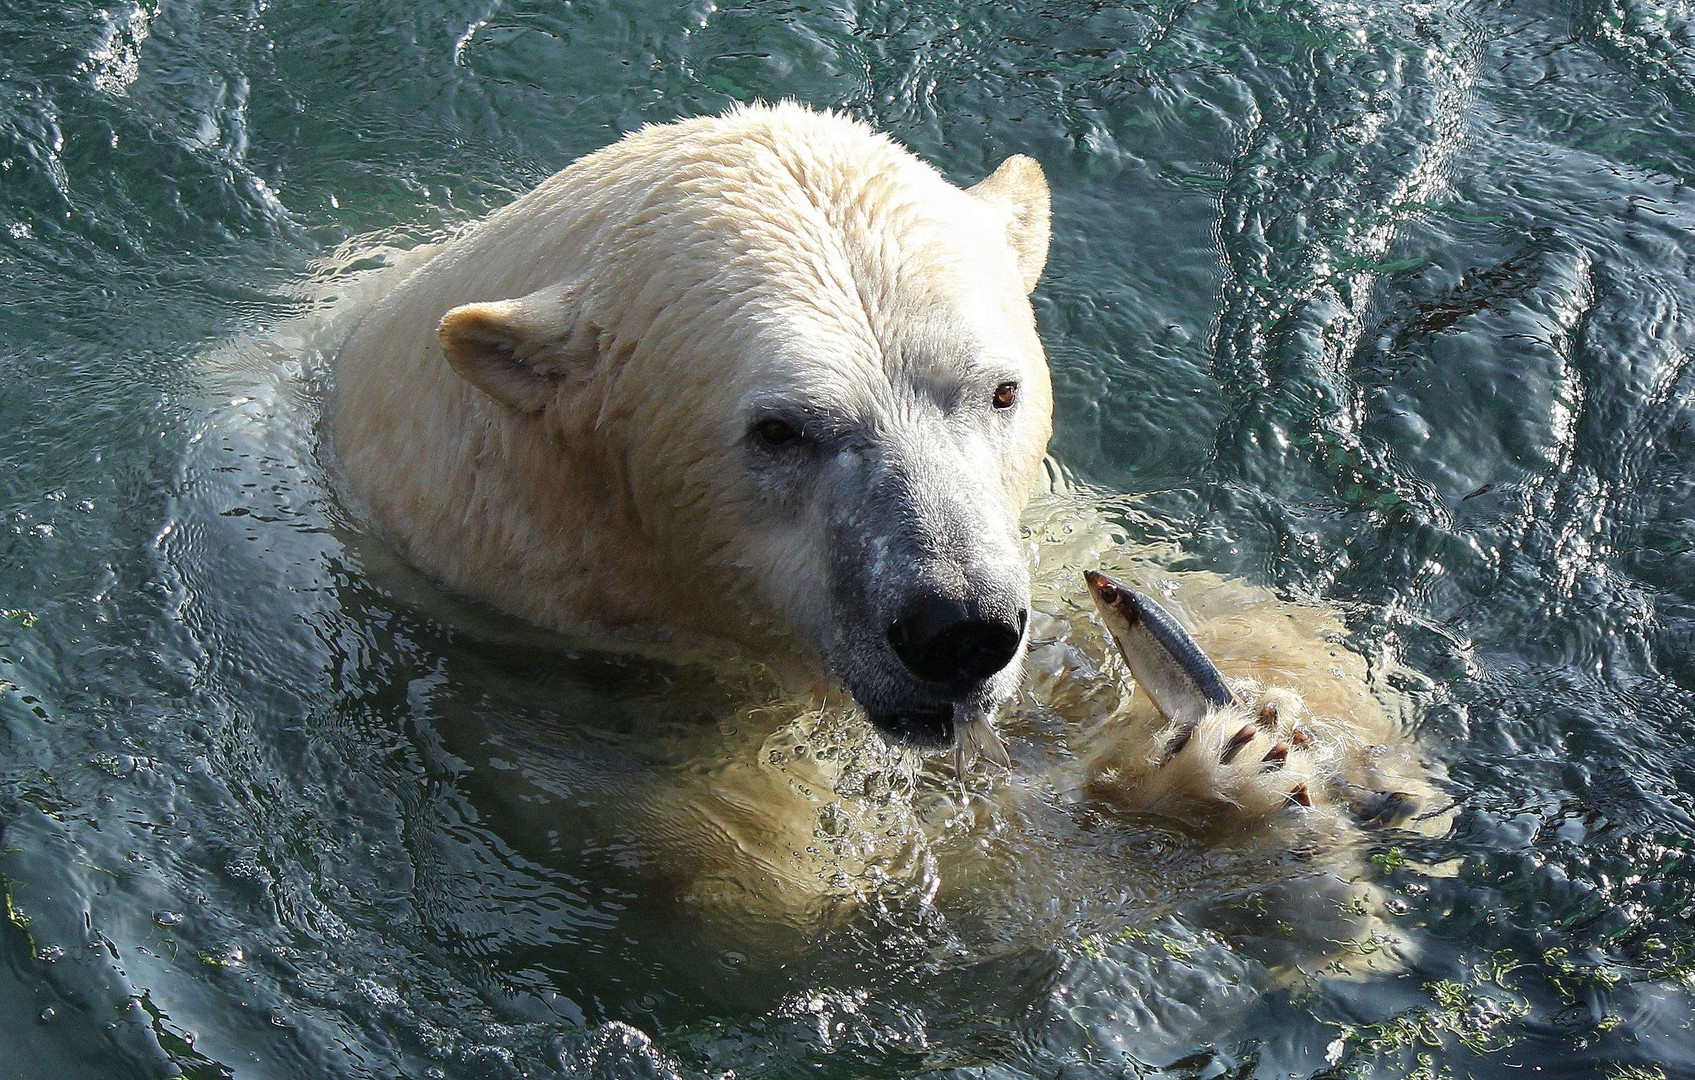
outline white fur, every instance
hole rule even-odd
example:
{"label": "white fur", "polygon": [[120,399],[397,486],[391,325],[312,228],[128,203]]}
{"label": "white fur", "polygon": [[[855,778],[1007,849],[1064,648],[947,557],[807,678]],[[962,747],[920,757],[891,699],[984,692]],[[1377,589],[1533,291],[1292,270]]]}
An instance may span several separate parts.
{"label": "white fur", "polygon": [[[823,634],[819,601],[827,551],[815,523],[776,514],[734,465],[749,400],[780,395],[825,403],[877,434],[911,430],[911,382],[966,375],[964,363],[1008,371],[1023,383],[1019,415],[1004,438],[972,452],[970,466],[1000,489],[998,528],[1011,538],[1050,433],[1051,389],[1025,290],[1033,257],[1003,191],[964,192],[897,145],[850,119],[785,104],[644,129],[582,159],[447,245],[365,315],[338,357],[334,441],[350,481],[409,557],[457,589],[554,629],[645,638],[706,637],[817,667],[797,629]],[[491,399],[446,362],[436,330],[451,308],[538,295],[569,293],[571,346],[554,363],[557,385],[540,413],[521,412]],[[1041,255],[1046,255],[1046,186],[1041,187]]]}

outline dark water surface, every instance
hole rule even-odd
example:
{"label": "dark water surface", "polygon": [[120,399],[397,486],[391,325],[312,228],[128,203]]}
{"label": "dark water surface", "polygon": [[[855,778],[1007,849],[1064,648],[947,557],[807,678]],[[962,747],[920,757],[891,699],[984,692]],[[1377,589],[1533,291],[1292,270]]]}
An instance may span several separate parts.
{"label": "dark water surface", "polygon": [[[0,1077],[662,1075],[1695,1076],[1695,747],[1695,6],[1639,0],[1504,3],[1182,2],[565,3],[549,0],[0,1],[0,878]],[[277,333],[335,287],[300,285],[343,242],[381,228],[400,247],[444,235],[628,129],[755,98],[791,97],[867,117],[964,182],[1016,150],[1038,157],[1055,187],[1055,247],[1035,304],[1058,379],[1057,456],[1089,484],[1133,496],[1144,539],[1176,539],[1194,564],[1339,606],[1359,643],[1387,644],[1426,676],[1419,727],[1460,807],[1450,835],[1376,839],[1374,873],[1420,953],[1410,970],[1358,979],[1298,980],[1246,995],[1254,960],[1167,917],[1165,961],[1100,943],[1108,892],[1029,931],[960,931],[963,915],[923,911],[840,925],[798,951],[746,949],[650,885],[642,850],[605,825],[643,744],[682,724],[659,669],[538,641],[494,645],[463,627],[478,620],[357,538],[311,432],[324,387],[298,356],[266,395],[221,395],[202,376],[217,345]],[[1202,1000],[1236,1002],[1204,1024],[1173,1019]]]}

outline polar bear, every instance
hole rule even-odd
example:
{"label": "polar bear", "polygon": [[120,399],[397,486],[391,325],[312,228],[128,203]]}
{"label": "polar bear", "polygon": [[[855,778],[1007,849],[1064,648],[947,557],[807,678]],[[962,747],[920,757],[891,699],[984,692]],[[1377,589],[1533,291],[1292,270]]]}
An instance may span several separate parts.
{"label": "polar bear", "polygon": [[959,720],[988,714],[1017,687],[1029,616],[1029,577],[1018,517],[1038,479],[1051,429],[1051,383],[1028,297],[1043,270],[1049,239],[1049,189],[1036,162],[1014,156],[968,191],[858,121],[785,103],[645,128],[580,160],[437,251],[365,313],[336,358],[333,442],[352,485],[407,556],[457,590],[551,628],[601,638],[727,646],[796,672],[828,674],[882,733],[902,743],[946,744]]}
{"label": "polar bear", "polygon": [[[1298,809],[1340,823],[1351,786],[1428,795],[1409,741],[1372,698],[1362,661],[1336,646],[1334,618],[1204,574],[1170,575],[1114,543],[1089,501],[1056,496],[1044,457],[1051,432],[1052,386],[1028,297],[1043,272],[1049,240],[1049,191],[1039,165],[1017,155],[965,190],[890,140],[846,117],[779,104],[645,128],[577,162],[424,258],[365,311],[336,357],[332,439],[352,486],[408,557],[455,589],[549,628],[591,638],[749,656],[824,695],[839,685],[891,745],[941,746],[973,735],[1027,683],[1035,691],[1006,712],[1016,726],[1034,698],[1063,709],[1077,737],[1041,781],[1121,808],[1238,826]],[[792,754],[763,744],[795,734],[757,721],[733,725],[752,744],[680,749],[682,788],[648,800],[656,835],[684,836],[672,823],[693,816],[704,824],[679,841],[678,861],[698,861],[696,893],[722,892],[746,908],[750,881],[768,881],[774,908],[804,907],[810,886],[844,877],[812,840],[853,753],[814,758],[802,776]],[[1195,630],[1247,682],[1292,683],[1325,713],[1297,727],[1298,700],[1261,730],[1216,709],[1175,744],[1172,723],[1116,669],[1079,571],[1107,566],[1205,616]],[[841,846],[868,867],[892,834],[885,821]],[[715,853],[701,837],[734,838]]]}

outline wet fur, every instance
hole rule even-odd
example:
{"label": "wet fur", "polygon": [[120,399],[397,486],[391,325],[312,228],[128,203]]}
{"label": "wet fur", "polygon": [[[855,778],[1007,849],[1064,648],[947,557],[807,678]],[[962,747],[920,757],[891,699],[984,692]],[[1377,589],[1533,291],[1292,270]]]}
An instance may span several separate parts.
{"label": "wet fur", "polygon": [[[854,119],[784,103],[646,127],[574,162],[530,192],[450,239],[369,301],[336,355],[331,430],[342,473],[371,516],[411,561],[460,592],[552,629],[615,640],[710,643],[831,676],[888,732],[926,717],[915,742],[950,737],[954,706],[989,709],[1016,688],[1016,667],[952,683],[919,678],[896,656],[888,631],[925,594],[941,595],[1005,626],[1026,607],[1027,581],[1015,530],[1051,435],[1051,383],[1028,297],[1047,257],[1049,192],[1038,165],[1016,155],[968,190]],[[803,435],[788,451],[762,447],[754,433],[771,418]],[[991,406],[997,385],[1018,384],[1015,408]]]}

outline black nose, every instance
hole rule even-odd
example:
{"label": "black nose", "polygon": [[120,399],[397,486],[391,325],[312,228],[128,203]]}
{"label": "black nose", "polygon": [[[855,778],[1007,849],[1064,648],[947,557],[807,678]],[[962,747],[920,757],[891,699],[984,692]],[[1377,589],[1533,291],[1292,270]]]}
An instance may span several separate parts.
{"label": "black nose", "polygon": [[931,594],[918,598],[888,630],[888,637],[900,661],[919,678],[933,682],[962,682],[983,680],[1004,668],[1018,651],[1028,613],[1020,610],[1015,619],[975,617],[964,603]]}

